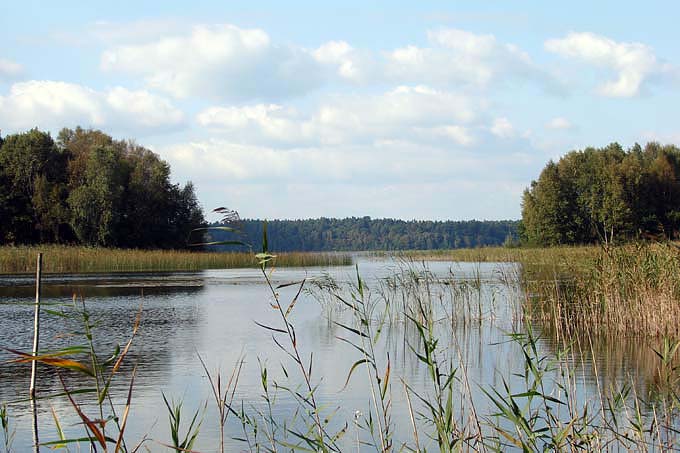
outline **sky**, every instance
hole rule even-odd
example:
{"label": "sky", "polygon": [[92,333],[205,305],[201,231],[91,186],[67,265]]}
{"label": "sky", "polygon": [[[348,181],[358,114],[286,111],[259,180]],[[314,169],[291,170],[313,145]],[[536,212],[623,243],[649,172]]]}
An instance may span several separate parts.
{"label": "sky", "polygon": [[222,205],[238,211],[243,218],[299,218],[369,216],[376,218],[456,220],[521,218],[521,194],[548,161],[572,150],[618,142],[624,146],[651,141],[680,144],[680,127],[677,110],[680,105],[680,1],[415,1],[270,2],[192,1],[45,2],[4,0],[0,12],[0,128],[2,136],[36,127],[56,135],[63,126],[101,129],[118,139],[131,139],[155,152],[170,164],[174,183],[192,181],[205,212]]}

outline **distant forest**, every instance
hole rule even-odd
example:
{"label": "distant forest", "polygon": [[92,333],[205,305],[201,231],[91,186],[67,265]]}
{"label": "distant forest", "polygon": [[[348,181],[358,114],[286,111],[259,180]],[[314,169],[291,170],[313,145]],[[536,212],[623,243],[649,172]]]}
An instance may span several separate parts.
{"label": "distant forest", "polygon": [[99,130],[62,129],[55,141],[48,133],[36,129],[0,138],[0,244],[66,243],[131,248],[182,248],[187,246],[187,239],[191,230],[204,225],[204,218],[191,183],[181,186],[170,183],[170,166],[151,151],[130,141],[118,141]]}
{"label": "distant forest", "polygon": [[[325,218],[298,220],[272,220],[267,222],[268,248],[273,251],[334,251],[432,249],[446,249],[501,245],[516,242],[519,221],[506,220],[502,221],[409,221],[390,219],[372,219],[368,217],[352,217],[341,219]],[[259,250],[262,246],[263,220],[246,219],[230,224],[240,230],[240,234],[217,232],[210,232],[211,240],[230,240],[239,239],[251,245],[254,250]],[[217,249],[233,249],[233,246],[222,246]]]}
{"label": "distant forest", "polygon": [[522,226],[520,231],[523,242],[530,245],[547,246],[566,244],[610,243],[650,237],[676,240],[680,235],[680,149],[671,145],[663,146],[657,143],[648,143],[644,148],[637,144],[625,151],[617,142],[602,148],[588,148],[566,154],[557,163],[550,161],[538,177],[524,193],[522,205]]}

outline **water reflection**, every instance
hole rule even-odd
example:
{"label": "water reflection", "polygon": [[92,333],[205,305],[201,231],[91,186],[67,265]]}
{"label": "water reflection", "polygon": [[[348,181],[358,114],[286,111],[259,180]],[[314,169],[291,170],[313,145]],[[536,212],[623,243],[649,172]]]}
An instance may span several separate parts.
{"label": "water reflection", "polygon": [[[142,323],[125,364],[111,390],[117,405],[124,401],[134,365],[138,366],[128,438],[140,439],[145,435],[167,442],[169,435],[160,391],[183,400],[188,411],[204,406],[211,393],[196,355],[202,354],[210,370],[220,368],[226,376],[241,356],[246,360],[235,398],[247,407],[261,407],[260,366],[267,367],[270,380],[282,384],[299,380],[290,360],[272,341],[271,334],[254,324],[280,325],[279,313],[271,307],[272,299],[258,270],[243,269],[180,273],[159,273],[49,276],[44,283],[44,299],[53,304],[49,309],[72,313],[85,306],[97,322],[95,347],[104,356],[129,338],[137,311],[142,306]],[[410,438],[411,429],[406,397],[399,382],[401,378],[418,391],[429,392],[427,370],[411,351],[422,352],[418,331],[403,313],[418,316],[420,308],[412,301],[420,299],[432,316],[442,355],[463,366],[473,394],[469,395],[478,413],[493,413],[489,400],[478,388],[501,388],[503,378],[518,386],[520,381],[512,375],[523,368],[522,348],[505,334],[521,329],[520,289],[513,278],[517,270],[512,264],[412,263],[389,260],[363,260],[358,267],[370,290],[368,296],[378,313],[387,302],[393,305],[376,348],[381,368],[389,355],[393,373],[391,399],[397,446]],[[327,290],[332,289],[347,298],[356,290],[357,278],[354,267],[281,269],[273,273],[274,285],[309,279],[291,317],[305,361],[313,354],[313,378],[319,386],[318,403],[336,411],[334,427],[352,421],[356,411],[368,412],[370,391],[365,372],[357,373],[344,389],[349,368],[360,358],[354,348],[338,340],[349,335],[339,324],[353,325],[353,313]],[[598,386],[634,381],[642,393],[648,391],[658,375],[652,346],[642,347],[635,341],[576,338],[565,363],[580,375],[579,390],[584,396]],[[30,277],[0,277],[0,345],[29,351],[31,343],[33,282]],[[31,450],[30,409],[23,396],[28,394],[29,367],[4,363],[0,365],[0,401],[8,401],[17,431],[15,450]],[[47,350],[83,343],[81,323],[43,312],[41,348]],[[55,439],[50,407],[63,416],[62,423],[73,435],[82,435],[70,403],[62,398],[37,403],[43,441]],[[196,450],[214,452],[218,431],[213,408],[209,406]],[[53,369],[39,366],[39,391],[43,396],[64,391]],[[279,389],[274,414],[288,418],[299,406],[287,393]],[[553,356],[563,347],[545,330],[539,343],[540,352]],[[241,433],[241,425],[233,416],[226,427],[230,438]],[[295,285],[278,290],[282,301],[290,301],[298,290]],[[65,373],[68,388],[85,385],[73,374]],[[92,409],[92,396],[79,395],[77,400]],[[241,450],[245,446],[230,439],[227,451]],[[470,406],[461,395],[459,420],[467,417],[462,408]],[[159,443],[150,443],[151,451],[163,450]],[[12,355],[0,351],[0,360],[7,361]],[[350,434],[345,439],[349,446],[357,433]]]}

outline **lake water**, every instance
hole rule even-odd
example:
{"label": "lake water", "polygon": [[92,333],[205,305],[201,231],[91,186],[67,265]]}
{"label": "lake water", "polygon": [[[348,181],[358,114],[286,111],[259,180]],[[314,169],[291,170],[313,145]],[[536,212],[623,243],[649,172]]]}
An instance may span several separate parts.
{"label": "lake water", "polygon": [[[112,395],[119,408],[125,399],[133,365],[138,365],[126,438],[129,446],[147,436],[150,451],[167,451],[163,444],[171,441],[162,393],[177,401],[181,399],[188,419],[197,408],[205,413],[195,450],[217,451],[218,422],[208,380],[198,360],[199,353],[210,370],[220,369],[225,380],[241,357],[244,361],[233,401],[255,416],[265,409],[260,369],[267,367],[269,381],[298,389],[304,381],[292,360],[273,343],[272,332],[256,324],[284,327],[262,273],[257,268],[168,273],[50,275],[44,279],[43,300],[50,305],[45,309],[69,311],[75,293],[78,307],[82,300],[97,325],[94,334],[97,351],[104,357],[112,352],[116,343],[124,344],[130,336],[137,311],[142,307],[142,322],[129,355],[112,385]],[[435,285],[428,290],[442,357],[448,357],[459,369],[460,387],[467,381],[470,391],[462,391],[455,407],[466,407],[457,418],[466,423],[471,400],[479,416],[494,413],[488,397],[479,389],[501,388],[504,378],[514,388],[521,388],[521,380],[512,374],[523,371],[523,354],[519,344],[508,341],[507,333],[523,331],[516,264],[491,263],[478,264],[445,262],[409,263],[391,259],[372,259],[358,258],[358,270],[369,290],[367,294],[379,314],[385,299],[397,306],[407,300],[410,292],[424,290],[407,282],[426,281]],[[357,437],[367,441],[367,433],[354,423],[370,412],[371,394],[366,369],[359,367],[345,388],[348,371],[362,355],[338,337],[352,339],[352,334],[337,324],[354,325],[353,313],[323,288],[330,282],[338,283],[337,293],[347,300],[357,280],[355,266],[276,270],[270,275],[274,285],[307,280],[291,315],[299,350],[306,365],[313,353],[312,382],[318,385],[316,400],[332,416],[329,427],[340,429],[347,424],[347,433],[339,442],[342,450],[357,451]],[[598,387],[633,382],[641,394],[653,378],[655,367],[651,346],[634,343],[597,341],[584,353],[576,346],[562,361],[577,377],[573,384],[577,397],[590,404]],[[403,381],[420,394],[432,394],[427,369],[409,348],[419,346],[418,334],[411,322],[396,314],[387,318],[375,352],[382,371],[389,355],[391,375],[390,395],[395,447],[412,441],[412,428]],[[30,352],[32,339],[34,283],[32,276],[0,276],[0,346]],[[15,451],[32,450],[32,418],[27,400],[31,366],[6,363],[13,356],[0,351],[0,402],[6,402],[16,431]],[[38,401],[39,441],[59,440],[51,412],[53,408],[68,436],[80,437],[84,434],[71,404],[64,397]],[[46,312],[42,313],[41,350],[51,350],[82,343],[82,324]],[[299,405],[289,392],[271,389],[277,396],[271,412],[277,420],[292,420]],[[38,392],[43,396],[63,392],[55,371],[39,364]],[[246,451],[248,445],[232,438],[244,436],[240,421],[233,415],[228,416],[226,451]],[[554,356],[557,345],[547,336],[538,342],[540,355]],[[297,284],[277,290],[285,308],[299,290]],[[95,418],[92,398],[85,394],[75,396],[87,412]],[[420,419],[415,421],[422,430],[421,445],[435,449],[424,433],[430,428]],[[70,390],[86,384],[66,373]],[[410,395],[415,412],[424,410],[414,395]]]}

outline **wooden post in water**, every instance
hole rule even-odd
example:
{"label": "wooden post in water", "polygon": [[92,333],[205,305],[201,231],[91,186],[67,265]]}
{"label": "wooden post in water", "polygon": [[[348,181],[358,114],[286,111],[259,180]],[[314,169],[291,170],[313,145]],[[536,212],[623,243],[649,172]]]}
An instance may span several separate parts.
{"label": "wooden post in water", "polygon": [[[41,295],[41,282],[42,260],[42,253],[39,253],[37,258],[36,275],[36,296],[35,301],[34,324],[34,334],[32,355],[36,357],[38,353],[39,335],[40,301]],[[30,388],[29,391],[31,400],[35,399],[35,394],[36,372],[37,361],[33,360],[32,362]]]}

